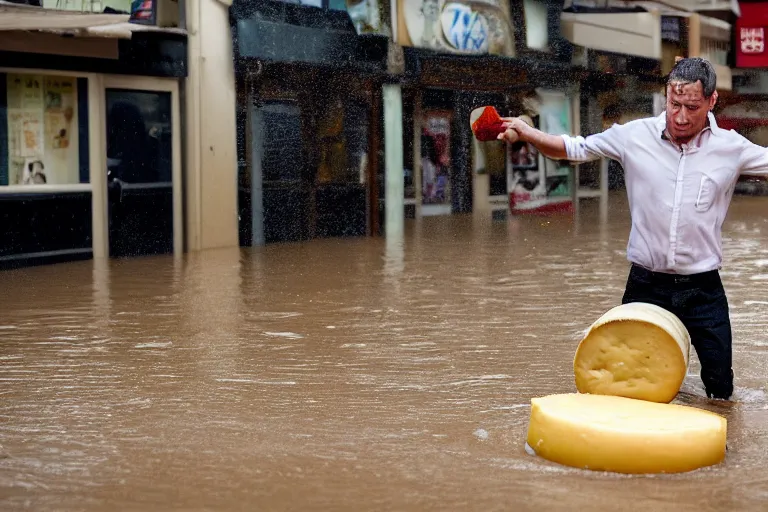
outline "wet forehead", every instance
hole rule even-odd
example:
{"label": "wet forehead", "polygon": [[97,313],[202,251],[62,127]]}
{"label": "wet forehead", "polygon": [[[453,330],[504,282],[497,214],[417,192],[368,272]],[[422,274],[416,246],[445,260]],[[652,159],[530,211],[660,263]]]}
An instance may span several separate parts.
{"label": "wet forehead", "polygon": [[669,97],[675,101],[696,102],[703,102],[705,101],[702,84],[699,80],[695,83],[677,81],[669,83],[667,91]]}

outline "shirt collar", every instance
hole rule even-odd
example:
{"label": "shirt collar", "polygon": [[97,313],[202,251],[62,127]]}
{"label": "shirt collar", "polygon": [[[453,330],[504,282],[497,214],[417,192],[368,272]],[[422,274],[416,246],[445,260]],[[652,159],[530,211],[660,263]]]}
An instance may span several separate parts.
{"label": "shirt collar", "polygon": [[[694,138],[697,140],[703,131],[709,130],[713,135],[717,136],[721,135],[724,130],[718,126],[715,117],[711,111],[707,113],[708,122],[708,126],[705,126],[701,133]],[[656,125],[658,136],[666,141],[666,137],[664,133],[666,126],[666,113],[663,111],[656,119]]]}

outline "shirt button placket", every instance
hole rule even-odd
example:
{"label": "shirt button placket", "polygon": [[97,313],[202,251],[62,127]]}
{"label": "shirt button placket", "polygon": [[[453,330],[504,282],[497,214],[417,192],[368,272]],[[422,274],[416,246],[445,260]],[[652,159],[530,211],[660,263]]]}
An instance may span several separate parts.
{"label": "shirt button placket", "polygon": [[684,168],[686,156],[687,145],[681,146],[681,156],[678,167],[675,185],[675,190],[672,215],[670,226],[669,239],[670,245],[668,255],[668,268],[674,268],[675,263],[677,235],[679,219],[683,196],[683,184]]}

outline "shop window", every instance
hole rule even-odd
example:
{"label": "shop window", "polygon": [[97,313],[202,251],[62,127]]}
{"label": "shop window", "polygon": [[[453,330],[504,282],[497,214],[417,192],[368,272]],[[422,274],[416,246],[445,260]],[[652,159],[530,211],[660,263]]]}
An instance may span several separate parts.
{"label": "shop window", "polygon": [[421,140],[422,204],[451,204],[451,199],[451,135],[452,113],[448,111],[426,110],[424,116]]}
{"label": "shop window", "polygon": [[171,93],[128,90],[108,89],[106,93],[107,115],[107,161],[109,181],[119,180],[126,183],[163,183],[172,181],[172,142]]}
{"label": "shop window", "polygon": [[506,150],[506,145],[497,141],[479,142],[479,150],[483,152],[485,167],[485,171],[489,176],[489,195],[494,196],[503,195],[507,194]]}
{"label": "shop window", "polygon": [[320,160],[318,167],[317,178],[318,183],[366,183],[366,176],[368,149],[368,135],[369,123],[367,106],[361,102],[350,101],[344,102],[340,100],[321,110],[321,115],[317,131],[319,156]]}
{"label": "shop window", "polygon": [[528,48],[545,51],[549,49],[548,32],[548,12],[547,3],[540,0],[523,0],[524,12],[524,16],[526,31],[526,45]]}
{"label": "shop window", "polygon": [[302,148],[302,133],[301,112],[299,106],[291,102],[276,101],[266,103],[258,109],[261,117],[263,140],[262,173],[264,182],[288,182],[301,180],[304,163]]}
{"label": "shop window", "polygon": [[730,43],[726,41],[705,38],[701,38],[701,56],[711,61],[712,63],[724,66],[728,66],[728,57],[730,50]]}
{"label": "shop window", "polygon": [[0,185],[24,185],[33,186],[38,184],[59,185],[85,183],[89,182],[87,80],[83,78],[35,74],[0,73]]}

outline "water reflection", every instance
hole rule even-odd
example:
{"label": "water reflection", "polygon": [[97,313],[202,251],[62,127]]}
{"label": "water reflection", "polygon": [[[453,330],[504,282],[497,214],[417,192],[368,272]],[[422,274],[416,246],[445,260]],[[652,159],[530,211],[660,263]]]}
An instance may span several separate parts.
{"label": "water reflection", "polygon": [[724,281],[731,301],[735,337],[736,403],[706,401],[695,360],[677,401],[720,412],[729,418],[729,457],[723,465],[683,475],[636,477],[584,472],[551,464],[524,453],[530,397],[573,390],[572,357],[583,330],[621,298],[628,268],[624,256],[629,217],[623,200],[614,200],[609,221],[602,223],[599,208],[586,202],[575,217],[493,219],[475,214],[408,222],[401,238],[332,240],[207,252],[185,256],[86,262],[5,272],[0,277],[6,299],[0,323],[0,508],[45,510],[294,509],[352,510],[371,509],[551,510],[644,508],[658,511],[662,503],[674,504],[675,510],[759,509],[768,495],[768,477],[763,462],[768,440],[768,400],[764,391],[768,354],[766,307],[759,285],[768,273],[768,232],[761,198],[738,198],[726,224]]}

